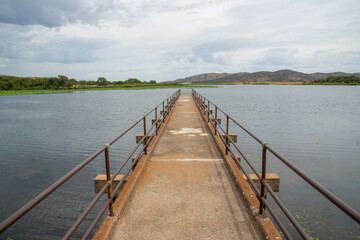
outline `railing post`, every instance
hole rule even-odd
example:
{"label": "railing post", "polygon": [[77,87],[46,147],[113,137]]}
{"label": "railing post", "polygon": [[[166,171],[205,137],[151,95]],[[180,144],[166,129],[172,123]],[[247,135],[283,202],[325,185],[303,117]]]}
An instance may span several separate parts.
{"label": "railing post", "polygon": [[262,143],[262,168],[261,185],[261,194],[260,199],[259,214],[261,215],[263,213],[264,207],[263,199],[261,198],[265,198],[265,188],[263,182],[265,181],[266,177],[266,144],[268,143]]}
{"label": "railing post", "polygon": [[163,118],[163,122],[165,119],[165,112],[164,108],[165,110],[164,104],[164,100],[162,103],[163,114],[162,112]]}
{"label": "railing post", "polygon": [[227,121],[226,130],[226,155],[228,154],[229,150],[229,115],[225,115],[227,116],[227,120],[225,121]]}
{"label": "railing post", "polygon": [[147,155],[147,148],[146,143],[147,145],[147,140],[146,125],[146,117],[145,115],[143,119],[144,131],[144,143],[143,143],[145,147],[144,150],[144,154]]}
{"label": "railing post", "polygon": [[109,154],[109,145],[108,143],[104,145],[106,146],[105,153],[105,160],[106,172],[107,182],[109,183],[108,190],[108,199],[111,199],[109,207],[110,216],[114,216],[113,207],[113,199],[112,188],[112,184],[110,172]]}
{"label": "railing post", "polygon": [[156,124],[155,135],[157,135],[158,128],[158,124],[157,111],[157,106],[155,109],[155,122]]}
{"label": "railing post", "polygon": [[217,106],[215,106],[215,136],[217,133]]}
{"label": "railing post", "polygon": [[210,119],[209,116],[210,112],[210,103],[208,99],[207,115],[208,121],[209,123]]}

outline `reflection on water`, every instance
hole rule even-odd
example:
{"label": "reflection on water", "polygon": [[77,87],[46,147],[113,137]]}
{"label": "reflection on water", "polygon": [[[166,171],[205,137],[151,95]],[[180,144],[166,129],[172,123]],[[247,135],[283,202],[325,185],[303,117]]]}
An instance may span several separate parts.
{"label": "reflection on water", "polygon": [[[0,222],[79,163],[124,130],[149,110],[176,90],[170,89],[162,90],[118,90],[79,92],[68,94],[13,96],[0,96]],[[294,86],[224,86],[217,88],[207,88],[197,90],[203,95],[216,103],[256,135],[265,141],[324,186],[359,212],[360,206],[358,199],[359,187],[358,173],[360,168],[360,130],[359,126],[360,112],[360,87]],[[100,173],[104,173],[104,156],[101,155],[50,197],[29,213],[4,234],[5,239],[9,236],[15,239],[59,239],[73,223],[94,196],[93,177]],[[359,226],[342,213],[274,157],[268,154],[268,171],[279,173],[281,180],[279,196],[310,235],[322,239],[356,239],[360,234]],[[135,145],[135,134],[142,131],[141,125],[110,149],[111,167],[113,172],[127,156],[131,147]],[[259,170],[261,166],[261,147],[244,133],[231,125],[229,130],[238,134],[238,144]],[[87,220],[76,233],[75,238],[81,236],[81,231],[87,227],[91,220]],[[276,210],[282,220],[287,219],[280,211]]]}

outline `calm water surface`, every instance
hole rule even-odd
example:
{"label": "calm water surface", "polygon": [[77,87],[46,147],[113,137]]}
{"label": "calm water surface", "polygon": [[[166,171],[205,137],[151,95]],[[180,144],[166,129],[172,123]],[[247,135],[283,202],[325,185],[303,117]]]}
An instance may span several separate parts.
{"label": "calm water surface", "polygon": [[[69,94],[34,95],[20,96],[0,96],[0,222],[113,138],[119,134],[154,106],[173,93],[174,89],[158,90],[120,90],[77,92]],[[360,212],[359,196],[360,144],[360,88],[340,86],[223,86],[218,88],[198,89],[200,93],[212,100],[256,135],[265,141],[324,186]],[[61,188],[2,235],[0,239],[10,237],[17,239],[60,239],[95,195],[93,191],[93,177],[100,173],[104,173],[104,161],[101,155]],[[359,226],[334,207],[323,197],[290,171],[273,156],[268,154],[268,171],[279,173],[281,180],[279,196],[310,235],[322,239],[358,239],[360,235]],[[140,125],[111,148],[110,155],[112,170],[117,168],[135,144],[135,134],[143,131]],[[238,144],[253,163],[260,169],[260,146],[231,124],[230,130],[239,134]],[[91,220],[87,220],[76,233],[75,238],[79,237]],[[294,231],[281,212],[277,212],[293,233]]]}

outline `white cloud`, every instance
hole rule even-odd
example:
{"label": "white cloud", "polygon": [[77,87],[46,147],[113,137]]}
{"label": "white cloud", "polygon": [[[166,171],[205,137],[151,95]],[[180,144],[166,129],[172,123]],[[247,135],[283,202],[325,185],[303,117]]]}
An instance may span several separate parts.
{"label": "white cloud", "polygon": [[133,76],[145,80],[155,79],[159,81],[169,80],[205,72],[229,72],[289,69],[308,72],[323,71],[337,71],[360,72],[360,36],[360,5],[357,0],[309,1],[289,1],[285,0],[265,1],[237,1],[233,0],[213,1],[189,0],[167,1],[163,0],[147,1],[75,1],[47,1],[35,0],[27,5],[27,1],[2,1],[0,8],[0,74],[9,74],[21,76],[52,76],[62,74],[79,79],[95,79],[99,76],[104,76],[111,80],[123,80]]}

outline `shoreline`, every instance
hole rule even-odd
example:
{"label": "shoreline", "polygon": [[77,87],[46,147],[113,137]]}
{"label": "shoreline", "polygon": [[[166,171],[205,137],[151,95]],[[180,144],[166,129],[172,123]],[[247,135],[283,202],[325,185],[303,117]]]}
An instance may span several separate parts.
{"label": "shoreline", "polygon": [[202,83],[198,85],[196,84],[182,85],[176,86],[172,85],[168,86],[146,86],[142,87],[142,86],[137,87],[133,86],[120,87],[108,88],[100,88],[96,87],[92,88],[80,88],[64,89],[56,90],[52,89],[40,90],[0,90],[0,96],[23,95],[29,95],[48,94],[71,93],[81,91],[92,91],[115,90],[141,90],[152,89],[185,88],[207,88],[225,85],[279,85],[314,86],[360,86],[355,84],[334,84],[328,83],[318,84],[299,82],[264,82],[260,83],[250,82],[242,83],[244,82],[233,82],[229,83]]}
{"label": "shoreline", "polygon": [[29,95],[48,94],[69,93],[77,92],[82,91],[93,91],[114,90],[143,90],[150,89],[181,88],[199,88],[206,87],[204,88],[215,87],[212,85],[182,85],[178,86],[157,86],[135,87],[131,87],[133,86],[126,87],[104,88],[86,88],[82,89],[78,88],[68,89],[55,90],[51,89],[43,90],[0,90],[0,96],[21,95]]}

